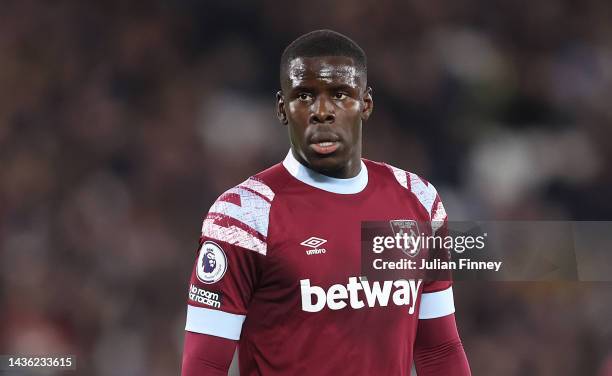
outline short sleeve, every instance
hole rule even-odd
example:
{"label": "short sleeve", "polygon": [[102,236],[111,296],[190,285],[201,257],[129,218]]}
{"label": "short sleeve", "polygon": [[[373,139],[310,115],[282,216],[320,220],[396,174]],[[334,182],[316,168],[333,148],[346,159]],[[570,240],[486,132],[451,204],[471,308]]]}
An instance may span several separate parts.
{"label": "short sleeve", "polygon": [[267,235],[269,212],[272,200],[271,191],[265,190],[266,186],[256,180],[250,179],[221,195],[212,206],[204,220],[198,249],[189,284],[186,330],[234,340],[239,340],[242,326],[248,312],[248,307],[258,282],[259,266],[267,251]]}
{"label": "short sleeve", "polygon": [[[455,312],[454,302],[452,288],[452,282],[449,274],[449,278],[441,278],[434,280],[425,282],[423,287],[419,312],[419,319],[431,319],[449,315]],[[436,192],[431,211],[431,220],[432,234],[443,238],[448,235],[448,221],[445,209],[440,197]],[[435,257],[439,257],[449,261],[450,255],[449,251],[442,249],[435,249],[432,253]]]}

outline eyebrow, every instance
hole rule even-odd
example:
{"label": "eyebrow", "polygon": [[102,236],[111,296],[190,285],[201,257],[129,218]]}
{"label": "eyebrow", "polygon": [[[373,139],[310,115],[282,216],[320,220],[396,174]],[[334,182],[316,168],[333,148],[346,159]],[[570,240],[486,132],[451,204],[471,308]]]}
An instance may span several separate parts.
{"label": "eyebrow", "polygon": [[[359,86],[352,86],[348,84],[344,83],[331,83],[333,84],[326,85],[326,90],[345,90],[349,91],[354,90],[359,90]],[[295,92],[308,91],[312,91],[314,87],[311,87],[300,84],[300,85],[294,87],[290,89],[290,92],[295,93]]]}
{"label": "eyebrow", "polygon": [[297,85],[299,86],[293,87],[290,90],[291,93],[293,93],[305,91],[311,91],[312,89],[312,88],[305,86],[301,85]]}
{"label": "eyebrow", "polygon": [[330,84],[329,87],[330,89],[335,90],[358,90],[359,88],[359,86],[358,85],[354,86],[344,83],[338,83],[336,84]]}

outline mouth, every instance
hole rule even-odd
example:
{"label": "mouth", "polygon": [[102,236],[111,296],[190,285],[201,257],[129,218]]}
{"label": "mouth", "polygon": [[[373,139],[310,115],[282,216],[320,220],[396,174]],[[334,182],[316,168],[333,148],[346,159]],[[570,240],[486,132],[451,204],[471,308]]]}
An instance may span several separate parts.
{"label": "mouth", "polygon": [[316,136],[312,137],[309,147],[316,153],[322,155],[326,155],[334,153],[340,146],[339,138],[335,135],[325,135],[323,136]]}
{"label": "mouth", "polygon": [[330,154],[336,151],[340,145],[339,142],[335,141],[336,142],[326,142],[312,143],[309,145],[311,149],[315,151],[316,153],[325,155]]}

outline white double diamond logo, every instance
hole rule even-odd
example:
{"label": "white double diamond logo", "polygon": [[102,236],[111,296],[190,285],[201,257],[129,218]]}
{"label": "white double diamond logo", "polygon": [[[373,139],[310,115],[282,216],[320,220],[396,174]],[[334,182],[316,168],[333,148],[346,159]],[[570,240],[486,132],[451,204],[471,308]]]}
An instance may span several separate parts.
{"label": "white double diamond logo", "polygon": [[311,237],[301,243],[299,244],[307,247],[316,248],[323,244],[327,242],[327,240],[316,237]]}

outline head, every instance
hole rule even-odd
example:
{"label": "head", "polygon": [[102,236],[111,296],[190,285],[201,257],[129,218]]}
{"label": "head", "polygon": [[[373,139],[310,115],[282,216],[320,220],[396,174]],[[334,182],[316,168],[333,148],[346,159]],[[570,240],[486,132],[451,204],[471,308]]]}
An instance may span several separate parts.
{"label": "head", "polygon": [[373,108],[372,93],[371,88],[367,86],[367,65],[365,53],[355,42],[343,35],[330,30],[317,30],[301,36],[291,43],[282,54],[280,66],[280,81],[281,89],[277,94],[277,115],[281,123],[287,126],[293,155],[304,165],[318,172],[332,177],[345,178],[356,176],[360,169],[362,142],[362,125],[369,117]]}

